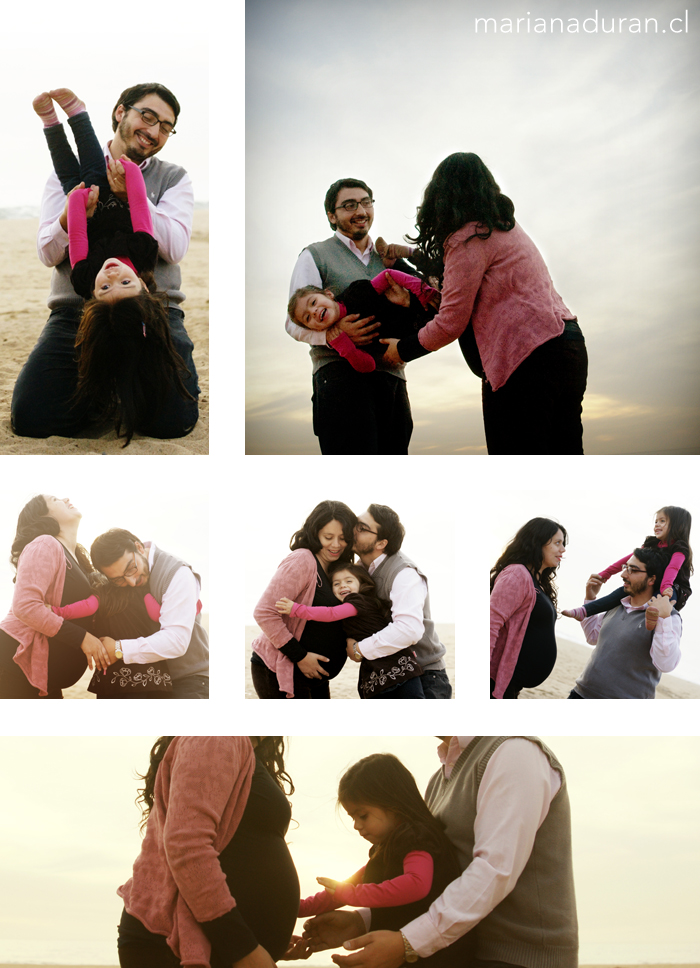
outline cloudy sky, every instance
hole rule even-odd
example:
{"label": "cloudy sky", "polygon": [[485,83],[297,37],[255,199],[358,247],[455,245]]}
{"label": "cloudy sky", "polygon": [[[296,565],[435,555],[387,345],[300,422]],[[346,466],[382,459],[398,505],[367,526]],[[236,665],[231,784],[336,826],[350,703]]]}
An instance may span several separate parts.
{"label": "cloudy sky", "polygon": [[[697,198],[696,177],[698,68],[693,33],[700,29],[692,8],[685,34],[685,5],[660,0],[568,2],[563,36],[549,21],[564,11],[554,0],[526,4],[512,0],[466,3],[461,0],[388,0],[381,4],[360,0],[350,7],[339,0],[255,0],[247,10],[247,453],[319,453],[311,425],[311,367],[305,347],[290,340],[283,327],[290,275],[301,248],[330,234],[322,205],[327,186],[340,177],[361,177],[372,187],[376,201],[373,234],[395,242],[414,229],[415,208],[438,162],[454,151],[475,151],[490,166],[503,191],[514,200],[517,219],[540,248],[563,300],[578,316],[589,346],[590,372],[584,414],[586,453],[697,453],[700,448],[697,326]],[[415,423],[412,454],[485,454],[478,384],[454,344],[408,366],[409,388]],[[497,18],[499,33],[475,32],[477,16]],[[502,33],[507,18],[521,18],[520,33]],[[642,33],[628,33],[632,15],[642,20]],[[579,33],[567,33],[568,17],[578,21]],[[535,33],[537,21],[547,25],[547,33]]]}
{"label": "cloudy sky", "polygon": [[[0,948],[11,939],[32,939],[37,960],[56,943],[93,943],[95,951],[115,955],[114,938],[122,904],[114,891],[129,877],[139,846],[136,772],[145,772],[154,736],[90,737],[0,737],[0,756],[3,796],[0,802],[0,870]],[[584,965],[599,945],[642,945],[658,963],[672,959],[680,944],[698,958],[695,905],[698,856],[697,812],[700,805],[700,741],[695,737],[605,737],[544,736],[565,767],[571,797],[576,889]],[[436,739],[430,735],[404,737],[348,736],[325,738],[298,735],[291,738],[286,762],[297,789],[292,801],[294,822],[286,836],[300,877],[302,896],[316,892],[315,876],[346,877],[366,861],[366,847],[335,805],[338,778],[350,764],[371,752],[394,752],[406,763],[422,791],[436,768]]]}

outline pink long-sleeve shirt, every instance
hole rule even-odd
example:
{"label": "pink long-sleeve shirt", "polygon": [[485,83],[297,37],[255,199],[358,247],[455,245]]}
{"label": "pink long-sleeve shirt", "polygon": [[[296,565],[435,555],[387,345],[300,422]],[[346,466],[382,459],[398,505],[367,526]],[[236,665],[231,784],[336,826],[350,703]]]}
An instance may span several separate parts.
{"label": "pink long-sleeve shirt", "polygon": [[502,699],[505,690],[512,678],[530,617],[536,601],[536,593],[531,574],[524,565],[514,564],[506,567],[499,573],[490,596],[490,646],[491,650],[490,669],[491,678],[495,681],[494,698]]}
{"label": "pink long-sleeve shirt", "polygon": [[418,339],[424,349],[435,351],[457,339],[471,323],[486,377],[494,392],[503,386],[518,366],[539,346],[564,332],[564,319],[574,318],[555,289],[544,261],[536,246],[518,224],[510,231],[494,230],[487,240],[475,238],[465,245],[465,240],[476,232],[478,222],[469,222],[447,239],[444,248],[444,272],[440,312],[418,332]]}
{"label": "pink long-sleeve shirt", "polygon": [[48,674],[49,638],[57,634],[64,620],[45,606],[60,605],[65,580],[66,562],[63,546],[56,538],[49,535],[41,535],[27,545],[19,557],[15,587],[11,610],[0,626],[5,632],[20,643],[13,659],[33,686],[39,689],[40,696],[47,696]]}
{"label": "pink long-sleeve shirt", "polygon": [[210,944],[199,924],[223,916],[236,906],[219,861],[219,855],[231,840],[240,822],[249,795],[255,763],[253,748],[248,737],[236,736],[198,737],[175,737],[159,765],[154,788],[154,800],[140,854],[133,866],[133,876],[116,892],[123,898],[126,910],[152,932],[166,936],[169,945],[183,966],[198,965],[209,967]]}

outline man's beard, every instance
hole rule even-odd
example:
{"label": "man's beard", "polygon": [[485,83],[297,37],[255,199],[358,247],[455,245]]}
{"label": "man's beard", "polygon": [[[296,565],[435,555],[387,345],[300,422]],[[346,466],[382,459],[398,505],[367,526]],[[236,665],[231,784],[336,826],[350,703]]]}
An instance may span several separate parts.
{"label": "man's beard", "polygon": [[[129,123],[125,116],[119,124],[117,131],[125,146],[124,154],[132,161],[137,164],[141,164],[144,160],[154,154],[155,150],[148,152],[139,145],[135,140],[134,128]],[[156,150],[157,144],[152,146]]]}

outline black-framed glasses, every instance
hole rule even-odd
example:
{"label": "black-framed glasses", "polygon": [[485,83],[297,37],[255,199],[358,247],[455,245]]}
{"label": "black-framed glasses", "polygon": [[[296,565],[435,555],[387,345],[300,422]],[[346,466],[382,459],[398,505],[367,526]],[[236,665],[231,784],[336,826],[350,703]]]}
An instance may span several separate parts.
{"label": "black-framed glasses", "polygon": [[377,531],[373,531],[368,527],[361,523],[356,523],[354,530],[362,534],[367,533],[378,535]]}
{"label": "black-framed glasses", "polygon": [[648,572],[635,566],[629,566],[628,564],[624,564],[621,569],[622,572],[626,571],[631,574],[647,574]]}
{"label": "black-framed glasses", "polygon": [[138,565],[136,561],[136,553],[133,552],[132,562],[130,562],[122,576],[115,578],[108,578],[109,582],[116,585],[123,585],[127,579],[131,578],[138,574]]}
{"label": "black-framed glasses", "polygon": [[346,212],[351,213],[355,212],[360,205],[365,209],[373,207],[375,200],[368,196],[358,201],[353,199],[347,201],[336,207],[335,211],[341,208],[345,210]]}
{"label": "black-framed glasses", "polygon": [[133,110],[140,114],[145,124],[150,127],[159,125],[160,130],[166,137],[170,137],[176,134],[174,124],[166,121],[162,121],[151,109],[140,109],[132,105],[125,105],[127,110]]}

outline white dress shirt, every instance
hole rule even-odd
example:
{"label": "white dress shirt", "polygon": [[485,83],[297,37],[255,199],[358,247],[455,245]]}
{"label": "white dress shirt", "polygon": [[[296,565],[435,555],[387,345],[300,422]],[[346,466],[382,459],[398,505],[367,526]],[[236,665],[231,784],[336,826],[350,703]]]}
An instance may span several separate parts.
{"label": "white dress shirt", "polygon": [[[663,673],[670,673],[678,666],[681,657],[680,644],[682,629],[682,619],[678,613],[673,613],[667,618],[658,618],[651,645],[650,654],[654,666]],[[587,642],[592,645],[597,644],[601,626],[607,612],[585,618],[581,623]],[[629,595],[621,600],[621,604],[628,613],[646,610],[649,601],[637,606],[632,606]]]}
{"label": "white dress shirt", "polygon": [[[200,592],[200,586],[191,569],[183,565],[175,573],[161,602],[160,630],[149,636],[121,640],[125,663],[144,663],[181,656],[187,651],[191,640]],[[153,569],[153,562],[156,545],[152,542],[146,542],[143,546],[147,549],[149,570]]]}
{"label": "white dress shirt", "polygon": [[[389,595],[392,607],[392,622],[383,629],[358,643],[359,650],[366,658],[371,659],[393,654],[420,641],[424,633],[423,611],[427,592],[427,583],[413,567],[405,567],[395,577]],[[368,572],[371,576],[387,556],[383,553],[369,565]]]}

